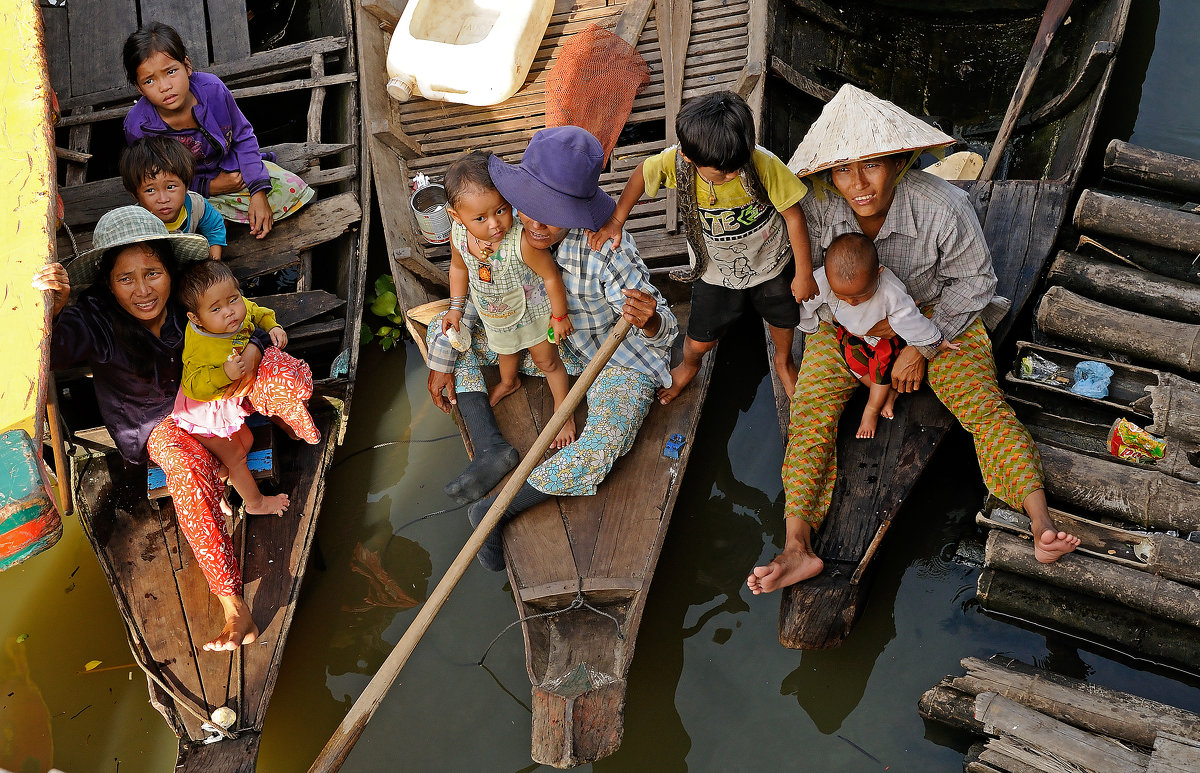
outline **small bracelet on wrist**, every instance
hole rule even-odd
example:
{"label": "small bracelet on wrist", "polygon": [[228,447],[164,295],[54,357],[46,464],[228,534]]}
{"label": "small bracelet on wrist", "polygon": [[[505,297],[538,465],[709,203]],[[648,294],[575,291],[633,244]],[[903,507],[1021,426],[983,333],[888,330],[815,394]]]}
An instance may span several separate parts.
{"label": "small bracelet on wrist", "polygon": [[561,322],[568,319],[569,314],[565,314],[562,316],[554,316],[552,313],[551,318],[552,320]]}

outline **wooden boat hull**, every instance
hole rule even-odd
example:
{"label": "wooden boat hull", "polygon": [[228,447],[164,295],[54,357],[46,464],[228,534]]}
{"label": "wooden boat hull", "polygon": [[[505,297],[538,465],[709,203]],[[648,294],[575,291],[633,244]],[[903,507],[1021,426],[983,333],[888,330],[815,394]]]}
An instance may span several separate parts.
{"label": "wooden boat hull", "polygon": [[[770,69],[780,78],[767,89],[769,140],[777,149],[795,148],[825,101],[842,83],[851,82],[931,120],[973,150],[986,156],[1041,16],[1042,5],[978,14],[980,4],[953,4],[940,14],[914,14],[895,3],[809,3],[778,3]],[[1057,35],[1001,168],[1001,180],[960,184],[969,193],[991,251],[998,280],[997,293],[1013,300],[1011,310],[992,333],[993,341],[1004,342],[1050,256],[1085,157],[1111,75],[1113,55],[1122,38],[1130,4],[1124,0],[1079,4],[1067,35]],[[852,402],[840,425],[837,455],[839,474],[830,509],[814,545],[825,561],[827,575],[784,589],[780,617],[780,640],[785,646],[804,649],[834,646],[844,639],[862,607],[870,563],[888,528],[944,434],[955,422],[926,388],[899,400],[897,415],[873,441],[855,441],[858,405]],[[786,398],[776,378],[776,395],[781,431],[786,441],[788,420]],[[895,61],[920,62],[924,67],[888,66]],[[976,68],[972,62],[988,61],[988,68]]]}
{"label": "wooden boat hull", "polygon": [[[72,460],[73,483],[82,495],[81,520],[123,616],[134,658],[147,674],[151,701],[180,739],[177,770],[253,771],[265,716],[312,547],[327,472],[344,433],[357,363],[370,197],[359,115],[351,8],[348,0],[322,4],[309,21],[311,39],[251,54],[244,3],[234,2],[183,7],[172,21],[186,40],[193,63],[223,78],[256,128],[261,144],[318,191],[314,201],[277,223],[267,239],[257,241],[243,227],[230,225],[226,259],[248,295],[274,311],[289,335],[288,351],[310,363],[315,389],[308,406],[322,439],[315,446],[283,440],[275,445],[275,490],[288,494],[292,505],[282,518],[260,516],[238,519],[230,529],[243,574],[244,595],[261,633],[257,641],[232,653],[205,652],[201,646],[221,630],[224,616],[177,525],[171,500],[147,498],[147,469],[124,465],[105,429],[84,430],[99,419],[88,403],[90,383],[77,371],[60,374],[59,387],[71,390],[63,411],[83,452]],[[89,9],[75,5],[43,7],[50,44],[67,67],[50,73],[62,98],[64,143],[74,150],[63,158],[65,221],[72,231],[58,242],[61,255],[90,248],[92,227],[103,212],[130,202],[118,178],[88,179],[112,167],[89,165],[92,128],[105,121],[114,132],[131,103],[132,87],[109,81],[113,57],[93,62],[137,26],[138,0],[121,0],[105,16],[71,21],[70,12]],[[237,722],[224,734],[208,720],[213,709],[224,706],[234,710]],[[218,35],[205,26],[219,6],[227,12]],[[302,116],[279,129],[279,116]]]}
{"label": "wooden boat hull", "polygon": [[[507,527],[504,536],[510,578],[525,635],[527,667],[533,691],[532,758],[561,768],[597,760],[612,753],[621,742],[626,679],[647,592],[669,522],[712,367],[711,356],[690,386],[670,406],[653,405],[633,449],[618,462],[596,496],[563,498],[529,509]],[[507,102],[487,108],[414,100],[398,105],[385,95],[381,53],[386,52],[387,30],[397,17],[382,2],[359,6],[364,110],[393,276],[413,339],[424,348],[424,329],[438,298],[448,295],[447,248],[424,244],[408,211],[409,176],[420,172],[437,177],[464,148],[487,149],[516,162],[532,134],[545,125],[545,79],[568,36],[594,23],[613,29],[634,45],[651,67],[651,83],[638,97],[600,184],[615,198],[640,160],[662,149],[668,105],[658,22],[649,0],[634,0],[621,7],[594,0],[558,0],[547,32],[523,88]],[[699,0],[692,5],[690,32],[680,75],[682,100],[711,90],[741,86],[753,105],[762,100],[767,3],[759,0]],[[669,208],[662,197],[637,205],[626,225],[652,274],[661,274],[687,261],[683,236],[665,230]],[[496,418],[507,439],[520,450],[528,449],[551,412],[552,398],[543,382],[526,378],[524,388],[498,405]],[[676,432],[686,439],[677,459],[663,458],[664,442]],[[672,300],[671,306],[686,328],[687,301]],[[686,288],[676,285],[663,290],[668,297],[686,295]],[[571,606],[579,598],[600,612]],[[579,411],[575,423],[581,428],[586,413]]]}

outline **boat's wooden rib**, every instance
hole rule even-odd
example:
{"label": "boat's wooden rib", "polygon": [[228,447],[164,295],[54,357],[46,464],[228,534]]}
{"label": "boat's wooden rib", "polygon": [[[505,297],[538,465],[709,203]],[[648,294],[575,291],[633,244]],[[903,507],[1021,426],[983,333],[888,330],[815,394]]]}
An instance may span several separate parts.
{"label": "boat's wooden rib", "polygon": [[[595,496],[555,499],[528,510],[507,527],[503,538],[519,616],[554,613],[523,621],[528,671],[533,689],[533,759],[560,767],[594,761],[613,752],[621,741],[626,678],[647,593],[680,484],[712,367],[710,358],[690,387],[668,406],[653,405],[632,450],[618,462]],[[476,107],[415,99],[402,104],[390,100],[384,91],[388,20],[400,14],[378,11],[389,4],[376,0],[376,15],[361,9],[359,28],[364,111],[388,254],[401,303],[409,311],[410,329],[421,346],[430,300],[446,296],[448,248],[424,245],[408,207],[409,175],[419,171],[437,177],[466,148],[490,149],[509,161],[517,161],[533,133],[544,125],[544,81],[568,36],[592,23],[623,31],[651,67],[651,84],[636,100],[623,137],[614,150],[602,184],[615,196],[638,161],[661,149],[664,133],[664,87],[655,13],[644,0],[612,5],[596,0],[557,0],[548,30],[522,90],[501,105]],[[699,0],[692,5],[691,34],[683,70],[682,98],[737,84],[747,63],[746,46],[765,37],[765,3]],[[552,411],[552,397],[542,381],[527,378],[523,388],[496,407],[497,419],[506,437],[520,450],[529,448]],[[652,272],[682,264],[687,258],[682,236],[666,233],[662,198],[637,206],[628,227]],[[664,442],[675,432],[687,438],[677,460],[664,457]],[[672,301],[671,306],[686,327],[687,301]],[[664,286],[665,295],[686,297],[686,287]],[[746,85],[753,98],[763,90],[761,78]],[[601,612],[575,606],[577,597]],[[744,32],[752,21],[763,29]],[[582,427],[585,409],[575,417]]]}
{"label": "boat's wooden rib", "polygon": [[[821,109],[821,96],[849,81],[932,121],[984,156],[992,138],[979,127],[992,121],[998,127],[1040,18],[1041,7],[980,13],[949,10],[937,15],[917,14],[885,3],[801,2],[778,3],[771,50],[773,70],[782,76],[768,86],[768,144],[785,153],[796,146]],[[1074,189],[1111,74],[1111,56],[1096,55],[1096,48],[1119,47],[1130,5],[1127,0],[1082,5],[1056,38],[1030,100],[1030,116],[1019,124],[1001,168],[1006,179],[982,183],[959,183],[969,192],[993,257],[999,293],[1013,301],[1012,308],[991,336],[998,342],[1006,338],[1047,262]],[[837,483],[829,512],[815,543],[828,568],[819,578],[784,589],[780,617],[780,640],[785,646],[809,649],[835,646],[845,637],[862,607],[871,559],[939,441],[955,422],[926,388],[899,400],[897,415],[872,442],[854,440],[859,403],[852,402],[839,428]],[[786,439],[789,407],[776,378],[776,395],[781,431]],[[975,68],[969,63],[987,60],[988,68]],[[798,340],[794,354],[799,358],[803,344]]]}
{"label": "boat's wooden rib", "polygon": [[[314,373],[315,394],[308,404],[323,440],[316,445],[277,441],[275,455],[278,490],[288,493],[293,504],[285,517],[243,517],[232,529],[245,583],[244,594],[261,633],[258,641],[231,654],[204,652],[200,646],[222,629],[223,615],[176,524],[170,499],[148,500],[145,467],[126,467],[103,431],[86,429],[98,418],[86,408],[87,381],[77,372],[61,374],[62,383],[73,391],[68,419],[78,430],[77,439],[94,452],[73,459],[75,483],[81,494],[81,519],[124,618],[133,654],[148,676],[150,699],[180,738],[178,771],[253,771],[262,727],[306,568],[324,490],[324,478],[344,431],[357,363],[370,190],[360,125],[352,13],[348,0],[325,5],[312,19],[314,39],[251,55],[246,29],[246,8],[240,0],[209,0],[209,18],[221,20],[221,30],[206,30],[204,4],[173,4],[179,14],[163,20],[179,25],[195,61],[228,80],[244,109],[302,117],[280,129],[268,119],[254,118],[259,137],[271,136],[278,161],[318,188],[315,200],[291,218],[278,222],[267,240],[254,240],[244,227],[230,224],[226,260],[243,282],[264,278],[253,298],[276,310],[291,339],[289,351],[308,360]],[[93,127],[104,136],[120,136],[119,120],[135,95],[104,51],[135,28],[137,18],[156,18],[160,6],[145,0],[120,0],[101,11],[89,2],[42,8],[59,66],[55,85],[67,115],[58,143],[81,153],[63,161],[65,218],[73,233],[59,235],[60,256],[91,247],[91,229],[102,212],[130,202],[118,178],[104,177],[115,169],[114,152],[90,148]],[[208,722],[211,711],[223,705],[233,709],[238,719],[225,738]],[[277,278],[284,268],[295,272],[294,286]]]}

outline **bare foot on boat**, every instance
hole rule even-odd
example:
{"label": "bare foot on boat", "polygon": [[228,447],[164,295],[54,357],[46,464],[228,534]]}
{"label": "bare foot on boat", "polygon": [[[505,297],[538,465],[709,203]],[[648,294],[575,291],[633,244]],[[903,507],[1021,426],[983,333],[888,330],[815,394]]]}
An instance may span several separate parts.
{"label": "bare foot on boat", "polygon": [[247,514],[254,515],[282,515],[290,503],[289,497],[285,494],[281,494],[269,496],[261,495],[257,502],[245,501],[245,507]]}
{"label": "bare foot on boat", "polygon": [[515,378],[512,382],[501,381],[489,390],[489,404],[493,407],[506,397],[515,392],[520,386],[520,382],[519,378]]}
{"label": "bare foot on boat", "polygon": [[889,389],[889,394],[880,412],[881,417],[891,420],[895,418],[894,407],[899,393],[894,389]]}
{"label": "bare foot on boat", "polygon": [[790,401],[793,396],[798,378],[798,368],[790,357],[783,365],[776,364],[776,373],[781,382],[787,396]]}
{"label": "bare foot on boat", "polygon": [[676,398],[697,374],[699,370],[699,364],[694,365],[689,363],[686,358],[681,363],[671,370],[672,383],[671,387],[663,387],[658,390],[658,398],[660,403],[666,405]]}
{"label": "bare foot on boat", "polygon": [[217,652],[234,650],[241,646],[253,643],[257,639],[259,631],[242,596],[217,596],[225,616],[225,624],[219,636],[203,645],[204,650]]}
{"label": "bare foot on boat", "polygon": [[861,439],[869,439],[874,438],[880,413],[868,405],[864,410],[860,423],[856,433],[856,438]]}
{"label": "bare foot on boat", "polygon": [[577,437],[574,416],[568,418],[566,422],[560,430],[554,441],[551,444],[551,448],[558,449],[564,448],[574,442]]}
{"label": "bare foot on boat", "polygon": [[766,566],[756,566],[747,579],[747,585],[755,595],[776,590],[817,576],[823,569],[823,561],[811,551],[797,547],[787,548]]}
{"label": "bare foot on boat", "polygon": [[1037,560],[1043,563],[1052,563],[1058,560],[1061,556],[1073,551],[1080,545],[1080,539],[1068,533],[1050,528],[1043,530],[1035,542],[1034,554]]}

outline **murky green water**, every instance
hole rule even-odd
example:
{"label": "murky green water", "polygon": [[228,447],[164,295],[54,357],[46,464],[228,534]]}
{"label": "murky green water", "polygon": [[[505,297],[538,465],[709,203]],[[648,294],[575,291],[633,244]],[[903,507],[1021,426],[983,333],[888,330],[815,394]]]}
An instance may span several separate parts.
{"label": "murky green water", "polygon": [[[1200,711],[1198,681],[1125,660],[1084,643],[982,614],[973,602],[977,570],[951,561],[954,548],[970,526],[983,492],[965,436],[948,440],[888,539],[864,616],[845,645],[830,651],[803,653],[782,649],[776,642],[778,597],[752,597],[743,586],[748,567],[773,555],[782,539],[780,467],[782,448],[761,440],[777,433],[763,357],[751,347],[725,347],[646,610],[630,677],[624,743],[618,754],[593,766],[599,771],[739,770],[754,767],[820,771],[959,771],[967,738],[921,721],[915,710],[916,698],[969,655],[1006,654],[1137,694]],[[419,354],[412,350],[364,355],[347,442],[330,477],[314,566],[310,571],[265,729],[259,767],[268,773],[304,770],[400,636],[469,533],[461,510],[410,524],[420,516],[452,506],[440,488],[466,461],[452,422],[429,405]],[[72,519],[61,544],[0,579],[0,755],[0,767],[40,772],[51,763],[65,771],[168,771],[172,766],[176,741],[146,699],[145,679],[132,663],[115,606],[90,550]],[[516,615],[503,578],[472,567],[426,635],[346,764],[346,771],[529,770],[529,688],[518,628],[501,637],[482,667],[476,665],[488,644]],[[1100,138],[1118,136],[1168,151],[1200,156],[1200,62],[1193,53],[1200,23],[1191,0],[1137,1]]]}

